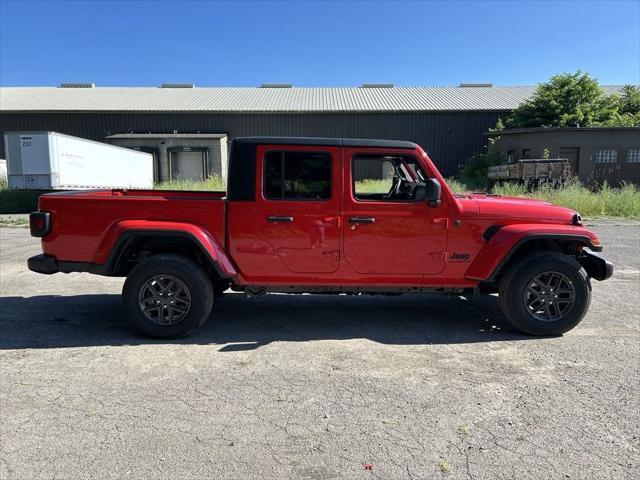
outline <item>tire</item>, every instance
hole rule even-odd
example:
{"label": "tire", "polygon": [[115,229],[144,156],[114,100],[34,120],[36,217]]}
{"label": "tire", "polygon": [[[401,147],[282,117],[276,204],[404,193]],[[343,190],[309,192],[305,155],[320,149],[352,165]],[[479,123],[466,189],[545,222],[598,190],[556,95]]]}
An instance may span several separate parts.
{"label": "tire", "polygon": [[[159,254],[151,257],[134,267],[124,283],[122,294],[125,311],[133,327],[143,334],[153,338],[181,338],[193,333],[205,323],[212,309],[214,295],[211,281],[200,266],[188,258],[171,254]],[[142,310],[146,306],[146,313]]]}
{"label": "tire", "polygon": [[554,252],[540,252],[525,257],[510,268],[500,283],[499,298],[502,309],[509,322],[518,330],[529,335],[544,336],[555,336],[563,334],[578,325],[587,312],[591,299],[591,287],[589,278],[584,268],[572,257]]}

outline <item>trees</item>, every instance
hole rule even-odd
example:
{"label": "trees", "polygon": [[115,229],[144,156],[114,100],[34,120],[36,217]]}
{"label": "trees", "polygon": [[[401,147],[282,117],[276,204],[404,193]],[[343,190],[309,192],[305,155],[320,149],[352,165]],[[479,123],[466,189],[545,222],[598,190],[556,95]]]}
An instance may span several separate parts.
{"label": "trees", "polygon": [[619,112],[623,114],[631,113],[632,114],[638,114],[640,111],[640,88],[636,86],[630,85],[626,85],[622,87],[622,94],[619,101]]}
{"label": "trees", "polygon": [[640,88],[630,85],[625,85],[622,89],[622,95],[616,95],[615,102],[617,102],[617,110],[609,119],[595,126],[605,126],[636,127],[640,126]]}
{"label": "trees", "polygon": [[[596,80],[585,73],[579,71],[573,74],[562,74],[553,76],[549,81],[538,86],[533,96],[524,102],[508,116],[504,125],[499,121],[495,128],[489,131],[496,132],[505,128],[553,127],[640,127],[640,88],[632,85],[625,85],[619,94],[607,95]],[[506,162],[506,159],[497,145],[498,136],[491,136],[485,152],[475,152],[461,170],[460,176],[468,185],[481,187],[486,184],[488,167]]]}
{"label": "trees", "polygon": [[568,127],[579,126],[583,127],[606,126],[640,126],[640,89],[630,85],[624,87],[621,95],[607,95],[596,80],[585,73],[579,71],[573,74],[562,74],[553,76],[548,82],[539,85],[533,97],[522,103],[507,119],[507,128],[544,127]]}

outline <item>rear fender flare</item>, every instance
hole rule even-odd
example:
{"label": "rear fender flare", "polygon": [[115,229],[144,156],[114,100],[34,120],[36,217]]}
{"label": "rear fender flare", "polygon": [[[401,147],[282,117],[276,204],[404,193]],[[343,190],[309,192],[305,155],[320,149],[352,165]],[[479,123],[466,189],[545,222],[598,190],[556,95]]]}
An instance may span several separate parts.
{"label": "rear fender flare", "polygon": [[199,225],[181,222],[134,220],[119,221],[112,225],[104,236],[94,258],[94,264],[105,265],[106,274],[111,274],[115,269],[126,247],[132,240],[141,235],[168,236],[180,236],[190,238],[204,252],[221,278],[232,278],[237,276],[237,270],[219,242],[212,235]]}
{"label": "rear fender flare", "polygon": [[465,279],[483,281],[494,281],[501,268],[505,265],[517,250],[528,242],[536,240],[559,240],[573,242],[596,251],[601,250],[597,236],[592,232],[582,227],[566,225],[517,224],[504,226],[491,236],[469,267],[465,275]]}

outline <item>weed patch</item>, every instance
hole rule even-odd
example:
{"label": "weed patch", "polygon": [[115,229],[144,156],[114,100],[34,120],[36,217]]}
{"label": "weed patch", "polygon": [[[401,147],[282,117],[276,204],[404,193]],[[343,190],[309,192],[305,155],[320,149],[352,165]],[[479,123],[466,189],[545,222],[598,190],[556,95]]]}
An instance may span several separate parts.
{"label": "weed patch", "polygon": [[[538,199],[578,211],[582,216],[592,218],[606,217],[629,218],[640,218],[640,188],[633,184],[625,184],[618,188],[613,188],[606,183],[595,189],[589,189],[576,180],[568,182],[561,188],[554,189],[549,184],[529,192],[524,185],[517,183],[504,183],[493,187],[492,193],[508,197],[518,197]],[[473,191],[466,184],[456,179],[446,179],[449,185],[455,193],[467,193]]]}
{"label": "weed patch", "polygon": [[226,186],[221,176],[212,176],[203,181],[174,180],[157,183],[154,187],[154,189],[163,190],[181,190],[204,191],[226,191]]}

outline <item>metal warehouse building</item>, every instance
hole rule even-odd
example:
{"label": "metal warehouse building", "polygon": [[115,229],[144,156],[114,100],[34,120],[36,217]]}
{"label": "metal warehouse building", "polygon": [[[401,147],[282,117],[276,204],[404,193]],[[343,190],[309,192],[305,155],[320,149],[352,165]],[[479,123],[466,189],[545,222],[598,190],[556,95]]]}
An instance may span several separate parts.
{"label": "metal warehouse building", "polygon": [[[486,132],[534,92],[535,86],[498,87],[487,84],[462,84],[457,87],[396,87],[384,84],[339,88],[299,88],[288,85],[266,85],[254,88],[196,88],[192,85],[171,84],[158,87],[96,87],[92,84],[64,84],[58,87],[0,87],[0,134],[10,131],[53,131],[148,151],[156,156],[156,180],[168,180],[183,171],[194,177],[226,172],[226,141],[239,136],[305,136],[392,139],[412,141],[422,145],[445,175],[454,175],[473,152],[481,149],[486,142]],[[603,87],[609,92],[617,91],[619,87]],[[4,147],[0,147],[0,158],[5,158]]]}

